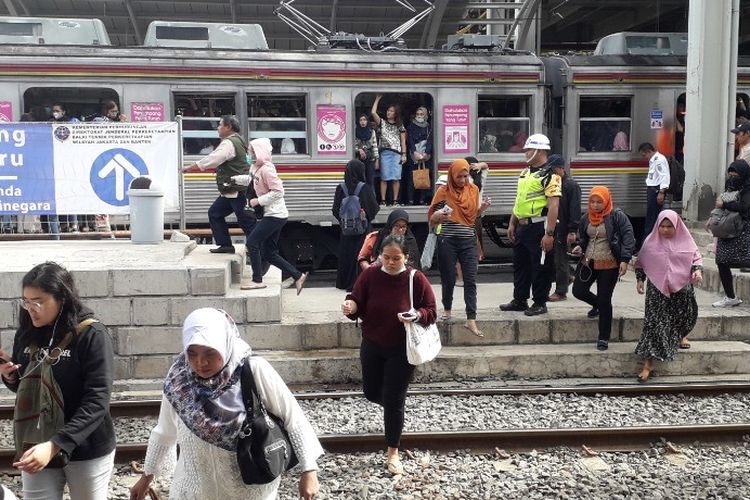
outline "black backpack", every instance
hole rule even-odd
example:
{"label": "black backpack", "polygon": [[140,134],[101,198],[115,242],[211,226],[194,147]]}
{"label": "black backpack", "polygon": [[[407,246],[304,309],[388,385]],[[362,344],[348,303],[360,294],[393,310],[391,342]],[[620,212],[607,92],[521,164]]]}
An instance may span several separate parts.
{"label": "black backpack", "polygon": [[346,236],[357,235],[362,235],[367,231],[368,223],[366,215],[362,208],[359,194],[366,184],[359,181],[353,194],[349,193],[345,182],[341,182],[340,185],[344,196],[339,211],[339,217],[341,228],[341,233]]}
{"label": "black backpack", "polygon": [[669,156],[667,159],[669,165],[670,177],[670,183],[666,193],[672,194],[675,201],[679,201],[682,200],[683,190],[685,178],[685,170],[683,165],[673,156]]}

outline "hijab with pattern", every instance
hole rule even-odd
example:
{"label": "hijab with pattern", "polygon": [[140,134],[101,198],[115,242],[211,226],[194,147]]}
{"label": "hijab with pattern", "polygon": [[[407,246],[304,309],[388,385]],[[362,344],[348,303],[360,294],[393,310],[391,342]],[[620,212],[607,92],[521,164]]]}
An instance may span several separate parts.
{"label": "hijab with pattern", "polygon": [[[664,295],[668,297],[682,289],[690,283],[692,274],[692,266],[702,265],[702,257],[688,229],[678,214],[672,210],[662,210],[659,214],[653,229],[645,239],[637,259],[637,266],[643,269],[651,283]],[[659,231],[659,226],[665,219],[669,220],[675,229],[675,235],[671,238],[663,238]]]}
{"label": "hijab with pattern", "polygon": [[[194,311],[186,318],[183,327],[183,351],[172,365],[165,380],[164,391],[165,396],[188,429],[201,439],[222,449],[235,451],[238,434],[245,418],[245,408],[242,398],[240,383],[241,369],[244,359],[251,354],[250,346],[240,338],[238,330],[233,320],[226,312],[211,308],[202,308]],[[191,346],[203,346],[216,350],[221,356],[225,366],[213,377],[205,379],[198,376],[193,372],[187,359],[187,349]]]}
{"label": "hijab with pattern", "polygon": [[[613,201],[609,189],[605,186],[593,186],[589,195],[588,217],[591,224],[595,226],[602,224],[604,220],[611,212],[613,208]],[[599,213],[591,209],[591,198],[595,196],[599,197],[604,202],[604,209]]]}
{"label": "hijab with pattern", "polygon": [[456,180],[462,172],[470,173],[470,164],[464,159],[456,159],[451,164],[448,171],[448,181],[447,185],[439,187],[432,200],[429,215],[431,218],[435,206],[443,201],[453,209],[453,211],[448,220],[455,223],[473,227],[479,211],[480,202],[479,197],[479,188],[474,184],[467,181],[463,187],[459,187]]}

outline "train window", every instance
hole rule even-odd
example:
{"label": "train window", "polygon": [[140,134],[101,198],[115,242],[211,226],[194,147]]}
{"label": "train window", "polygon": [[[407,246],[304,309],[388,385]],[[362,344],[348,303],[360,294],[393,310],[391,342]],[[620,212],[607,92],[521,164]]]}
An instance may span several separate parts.
{"label": "train window", "polygon": [[270,138],[273,148],[273,153],[289,155],[300,154],[308,154],[307,139],[307,121],[306,96],[302,94],[253,94],[247,96],[249,118],[249,140],[262,137]]}
{"label": "train window", "polygon": [[187,155],[208,154],[220,143],[216,130],[218,126],[220,117],[224,115],[235,115],[235,95],[231,93],[173,93],[175,114],[182,116],[183,140],[183,153]]}
{"label": "train window", "polygon": [[107,88],[63,87],[33,87],[26,90],[23,97],[23,108],[25,113],[31,114],[33,121],[52,121],[52,108],[56,103],[65,107],[68,119],[74,119],[82,121],[90,121],[101,115],[102,101],[109,100],[119,103],[119,96],[115,90]]}
{"label": "train window", "polygon": [[579,141],[579,151],[584,152],[617,151],[632,151],[632,145],[630,141],[632,115],[631,96],[604,97],[599,96],[581,97],[579,109],[580,114]]}
{"label": "train window", "polygon": [[530,96],[484,96],[480,95],[478,99],[478,108],[479,152],[484,153],[507,152],[522,152],[525,141],[529,134],[530,118]]}

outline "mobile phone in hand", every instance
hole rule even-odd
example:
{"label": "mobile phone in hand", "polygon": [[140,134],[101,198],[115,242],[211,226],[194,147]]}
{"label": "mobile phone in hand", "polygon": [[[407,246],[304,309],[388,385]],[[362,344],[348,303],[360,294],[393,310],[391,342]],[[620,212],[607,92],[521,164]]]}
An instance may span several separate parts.
{"label": "mobile phone in hand", "polygon": [[417,318],[416,314],[407,311],[407,312],[398,313],[398,316],[402,319],[406,321],[411,321],[409,322],[416,320]]}

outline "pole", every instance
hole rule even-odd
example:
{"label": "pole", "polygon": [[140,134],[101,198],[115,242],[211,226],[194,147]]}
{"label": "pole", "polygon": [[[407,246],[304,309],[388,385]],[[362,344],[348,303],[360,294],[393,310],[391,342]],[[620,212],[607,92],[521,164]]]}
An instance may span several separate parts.
{"label": "pole", "polygon": [[183,154],[182,139],[183,129],[182,116],[178,115],[176,119],[178,126],[178,177],[179,209],[179,227],[180,231],[185,232],[186,228],[186,214],[185,207],[184,184],[184,175],[182,171],[184,161]]}

